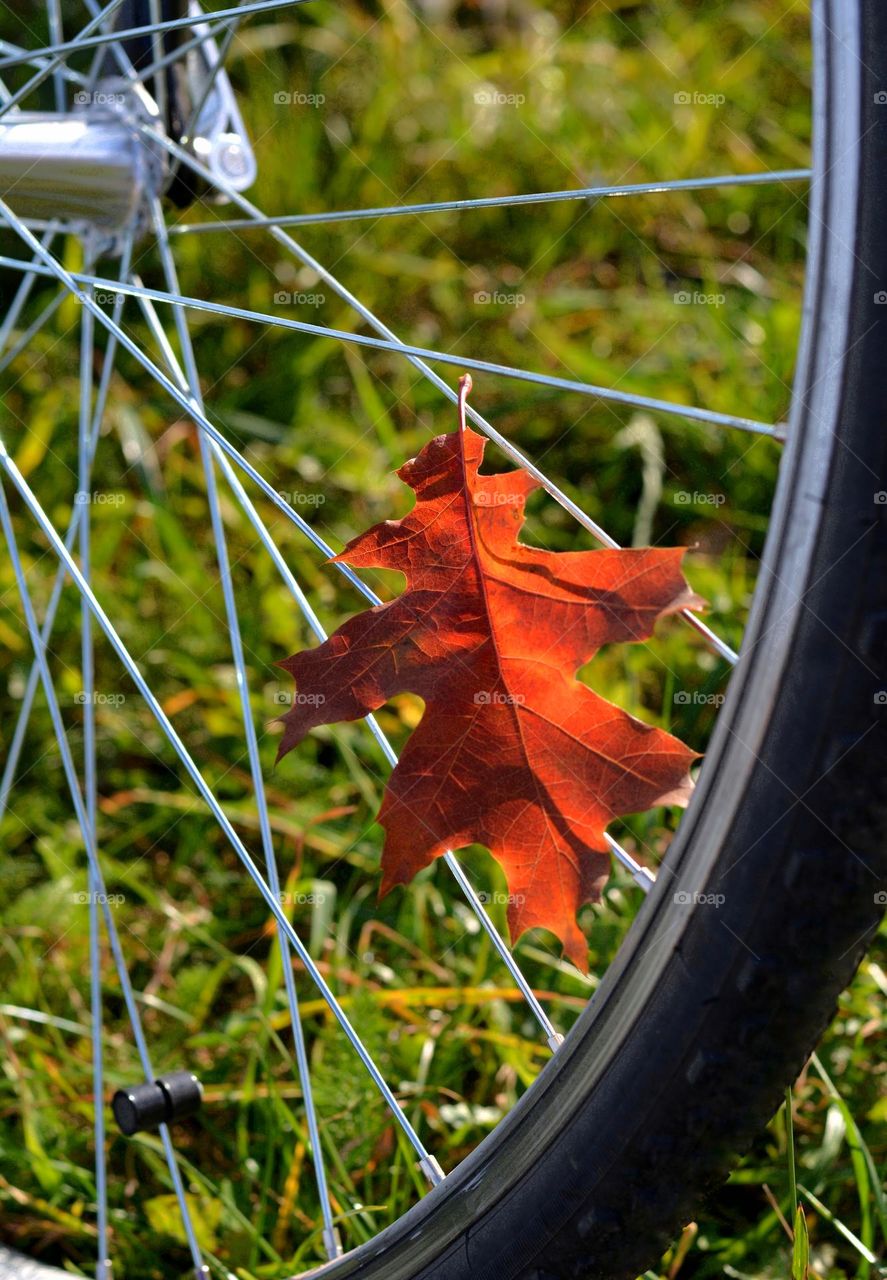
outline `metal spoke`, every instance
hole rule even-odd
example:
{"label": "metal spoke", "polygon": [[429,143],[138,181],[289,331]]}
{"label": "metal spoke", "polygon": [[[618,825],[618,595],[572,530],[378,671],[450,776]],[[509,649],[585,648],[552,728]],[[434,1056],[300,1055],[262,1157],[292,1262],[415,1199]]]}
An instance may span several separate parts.
{"label": "metal spoke", "polygon": [[[99,903],[99,884],[90,865],[88,878],[89,896],[90,993],[92,1036],[93,1103],[98,1245],[96,1267],[96,1280],[105,1280],[111,1273],[108,1236],[107,1174],[105,1147],[103,1048],[102,1044],[103,1006],[102,1002]],[[87,582],[91,582],[90,504],[82,499],[91,492],[93,451],[91,447],[92,407],[92,375],[95,327],[94,315],[84,309],[81,316],[80,395],[78,426],[78,491],[85,510],[80,523],[79,547],[81,570]],[[81,601],[81,647],[83,722],[83,791],[91,841],[97,849],[97,780],[96,763],[94,655],[91,614]]]}
{"label": "metal spoke", "polygon": [[[31,667],[14,733],[10,743],[0,783],[0,820],[4,815],[24,741],[34,699],[39,682],[39,668],[35,659]],[[89,459],[91,465],[95,452],[114,367],[114,360],[118,343],[116,334],[112,331],[109,335],[97,393],[89,440]],[[66,575],[64,565],[59,565],[47,605],[40,641],[45,647],[51,635]],[[65,547],[71,551],[77,538],[81,520],[85,518],[85,504],[75,504],[65,538]],[[130,233],[123,244],[120,263],[122,273],[128,272],[133,249],[133,237]],[[125,297],[120,293],[115,300],[113,314],[115,325],[119,326]],[[65,290],[60,296],[68,296]]]}
{"label": "metal spoke", "polygon": [[728,186],[741,186],[802,181],[811,179],[812,171],[804,169],[770,171],[743,175],[730,175],[616,186],[608,185],[501,196],[289,215],[236,219],[220,219],[216,221],[179,225],[170,229],[170,234],[178,235],[207,233],[228,230],[262,229],[333,223],[455,211],[470,211],[489,208],[501,208],[577,200],[592,200],[674,192],[697,191]]}
{"label": "metal spoke", "polygon": [[[160,0],[149,0],[149,10],[151,21],[151,43],[152,55],[156,64],[163,55],[164,49],[164,37],[162,33],[162,20],[160,6]],[[167,88],[165,75],[157,75],[154,80],[153,91],[153,96],[158,109],[160,120],[167,121]]]}
{"label": "metal spoke", "polygon": [[[60,0],[46,0],[46,9],[48,20],[49,35],[52,42],[59,43],[64,42],[64,36],[60,4]],[[55,110],[60,113],[64,112],[66,106],[65,95],[65,81],[63,71],[63,67],[59,66],[53,72],[53,83]]]}
{"label": "metal spoke", "polygon": [[[0,326],[0,352],[4,351],[9,337],[28,298],[36,281],[38,273],[27,272],[27,264],[24,264],[23,269],[26,273],[20,283]],[[51,225],[46,231],[41,242],[43,248],[49,250],[57,230],[56,225]]]}
{"label": "metal spoke", "polygon": [[[27,55],[27,65],[39,67],[44,67],[46,61],[36,56],[30,51],[7,40],[0,40],[0,54],[7,53],[14,55]],[[58,67],[52,69],[52,75],[59,74],[63,80],[79,84],[85,84],[88,78],[60,63]]]}
{"label": "metal spoke", "polygon": [[[84,272],[70,272],[72,280],[95,287],[110,286],[180,307],[323,337],[373,349],[394,352],[419,360],[432,360],[465,369],[584,395],[594,398],[781,439],[781,434],[775,426],[754,420],[604,387],[598,385],[535,372],[384,338],[375,337],[219,303],[212,303],[193,297],[126,283],[118,284]],[[511,445],[508,453],[522,466],[538,478],[544,475]],[[564,506],[571,501],[548,477],[544,477],[544,488]],[[607,535],[586,516],[583,521],[600,541],[607,541]],[[17,259],[0,256],[0,266],[14,266]],[[29,270],[42,274],[52,274],[51,269],[32,266]],[[490,435],[497,442],[501,441],[496,435]]]}
{"label": "metal spoke", "polygon": [[655,883],[656,878],[648,869],[637,862],[609,833],[605,832],[605,838],[612,852],[619,862],[628,870],[636,884],[646,893],[652,888]]}
{"label": "metal spoke", "polygon": [[[175,306],[270,326],[335,339],[380,351],[391,351],[479,372],[592,397],[701,422],[711,422],[716,426],[728,426],[759,435],[778,436],[778,429],[765,422],[692,406],[616,390],[594,384],[513,367],[426,347],[416,347],[396,339],[373,338],[368,334],[353,333],[283,316],[272,316],[219,302],[209,302],[181,294],[124,283],[113,286],[126,292],[149,297],[156,302],[168,302]],[[70,278],[97,288],[115,283],[84,271],[71,271]],[[544,485],[555,498],[560,492],[548,478]],[[12,266],[18,260],[0,256],[0,266]],[[605,534],[595,525],[595,536],[605,541]],[[31,270],[39,274],[52,274],[33,265]],[[526,461],[520,464],[531,472],[531,464]]]}
{"label": "metal spoke", "polygon": [[[248,679],[239,619],[232,580],[227,542],[219,505],[214,456],[219,448],[204,432],[200,432],[200,445],[218,567],[223,593],[229,637],[241,708],[268,882],[272,892],[280,901],[280,881],[269,816],[257,735],[250,702]],[[306,1116],[318,1195],[323,1219],[323,1239],[328,1258],[335,1259],[343,1250],[333,1220],[304,1035],[289,943],[278,924],[277,931],[298,1070]],[[197,404],[202,405],[199,376],[184,312],[176,308],[174,312],[180,348],[186,371],[186,385]],[[154,200],[152,208],[152,219],[167,287],[178,293],[178,281],[159,200]]]}
{"label": "metal spoke", "polygon": [[[608,547],[619,550],[619,544],[595,522],[536,466],[474,409],[469,405],[468,412],[471,419],[509,458],[524,469],[584,527]],[[270,227],[272,237],[327,284],[384,338],[402,347],[397,335],[315,258],[280,228]],[[198,162],[183,148],[146,126],[142,129],[172,154],[177,155],[192,169],[225,194],[227,198],[250,215],[263,216],[261,210]],[[704,637],[707,642],[719,655],[732,664],[738,662],[738,655],[700,619],[689,610],[683,610],[680,615]],[[458,393],[419,357],[406,356],[412,364],[455,405],[458,401]]]}
{"label": "metal spoke", "polygon": [[28,328],[23,332],[19,338],[0,360],[0,372],[4,371],[29,345],[38,332],[45,326],[69,295],[66,290],[61,289],[44,307]]}
{"label": "metal spoke", "polygon": [[[0,481],[0,525],[6,538],[25,618],[46,696],[65,773],[88,858],[91,884],[95,884],[143,1072],[147,1081],[155,1078],[137,1006],[105,887],[89,817],[80,789],[58,702],[38,628],[12,524],[3,484]],[[188,1208],[185,1191],[168,1128],[165,1124],[160,1126],[161,1138],[197,1277],[202,1280],[208,1275],[208,1269],[204,1266]],[[5,467],[14,483],[19,473],[12,463]],[[9,460],[5,448],[0,440],[0,459],[5,465]],[[79,571],[71,560],[77,577],[89,591]],[[96,1106],[102,1105],[102,1099],[96,1099]]]}
{"label": "metal spoke", "polygon": [[270,910],[376,1085],[402,1131],[419,1158],[419,1165],[433,1186],[443,1180],[443,1173],[436,1159],[427,1152],[422,1142],[307,949],[289,921],[271,890],[151,689],[52,524],[0,438],[0,464],[19,493],[55,553],[62,562],[121,661],[235,852],[252,878]]}

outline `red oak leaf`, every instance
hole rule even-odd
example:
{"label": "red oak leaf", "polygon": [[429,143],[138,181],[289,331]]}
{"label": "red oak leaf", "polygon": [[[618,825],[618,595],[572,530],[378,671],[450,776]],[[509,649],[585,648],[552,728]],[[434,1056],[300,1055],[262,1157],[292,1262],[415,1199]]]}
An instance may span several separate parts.
{"label": "red oak leaf", "polygon": [[682,548],[548,552],[518,542],[526,497],[538,484],[525,470],[480,476],[485,440],[465,426],[463,385],[460,430],[434,438],[397,473],[417,494],[413,510],[401,520],[384,522],[355,537],[337,558],[354,567],[396,569],[404,574],[407,588],[397,599],[355,615],[317,648],[296,654],[281,664],[294,676],[300,696],[285,717],[280,757],[317,725],[360,718],[406,690],[424,699],[425,711],[388,783],[378,819],[385,830],[381,892],[406,881],[447,850],[477,843],[486,846],[505,869],[509,891],[508,921],[513,938],[534,925],[551,929],[579,968],[587,969],[587,942],[575,919],[580,904],[598,898],[611,868],[603,831],[614,818],[662,804],[685,804],[692,786],[688,770],[696,754],[664,730],[643,724],[578,681],[574,674],[605,643],[646,640],[659,616],[703,603],[691,593],[681,573]]}

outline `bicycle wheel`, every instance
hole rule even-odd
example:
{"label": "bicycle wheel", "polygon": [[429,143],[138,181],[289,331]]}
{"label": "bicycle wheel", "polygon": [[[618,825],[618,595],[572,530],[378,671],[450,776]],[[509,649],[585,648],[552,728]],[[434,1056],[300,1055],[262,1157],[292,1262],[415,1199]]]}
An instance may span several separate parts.
{"label": "bicycle wheel", "polygon": [[[884,736],[887,551],[883,493],[887,396],[879,363],[885,332],[877,294],[887,274],[882,83],[887,83],[887,16],[870,1],[835,3],[816,12],[816,126],[804,326],[778,488],[751,617],[695,795],[660,874],[593,999],[539,1078],[487,1139],[394,1225],[324,1268],[324,1275],[453,1280],[471,1277],[630,1277],[649,1264],[704,1191],[764,1124],[830,1019],[837,995],[852,975],[884,907]],[[3,453],[5,475],[26,499],[28,487]],[[194,378],[177,387],[184,408],[198,393]],[[199,415],[223,462],[224,442]]]}

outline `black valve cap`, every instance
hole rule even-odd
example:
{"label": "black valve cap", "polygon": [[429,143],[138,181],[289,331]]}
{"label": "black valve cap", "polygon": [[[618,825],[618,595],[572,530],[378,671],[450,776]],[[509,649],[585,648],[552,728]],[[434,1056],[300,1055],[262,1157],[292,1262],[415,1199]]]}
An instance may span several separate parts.
{"label": "black valve cap", "polygon": [[125,1090],[117,1090],[112,1099],[112,1110],[120,1130],[128,1137],[138,1132],[157,1128],[161,1123],[170,1123],[195,1113],[199,1109],[202,1099],[202,1087],[196,1075],[185,1070],[156,1078],[153,1082],[146,1082]]}

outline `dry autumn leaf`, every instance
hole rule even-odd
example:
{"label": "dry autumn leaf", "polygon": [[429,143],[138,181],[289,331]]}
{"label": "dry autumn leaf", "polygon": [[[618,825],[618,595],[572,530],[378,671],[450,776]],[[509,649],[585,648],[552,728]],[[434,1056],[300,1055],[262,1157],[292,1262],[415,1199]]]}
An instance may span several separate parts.
{"label": "dry autumn leaf", "polygon": [[337,558],[355,567],[401,570],[407,587],[397,599],[355,615],[317,648],[296,654],[281,664],[293,675],[300,695],[284,718],[283,756],[317,725],[360,718],[406,690],[424,699],[425,711],[388,783],[378,818],[385,830],[381,893],[409,880],[442,853],[474,843],[486,846],[505,869],[509,890],[508,920],[513,939],[528,928],[542,925],[558,935],[568,956],[584,971],[588,944],[575,919],[580,904],[598,897],[610,871],[604,830],[615,817],[688,800],[695,753],[667,732],[640,722],[575,679],[576,672],[603,644],[647,639],[658,617],[703,603],[689,591],[681,572],[682,548],[548,552],[518,542],[526,497],[538,483],[523,470],[480,476],[485,440],[465,425],[464,402],[470,382],[463,378],[459,431],[434,438],[397,473],[416,493],[416,504],[406,518],[377,525],[352,540]]}

